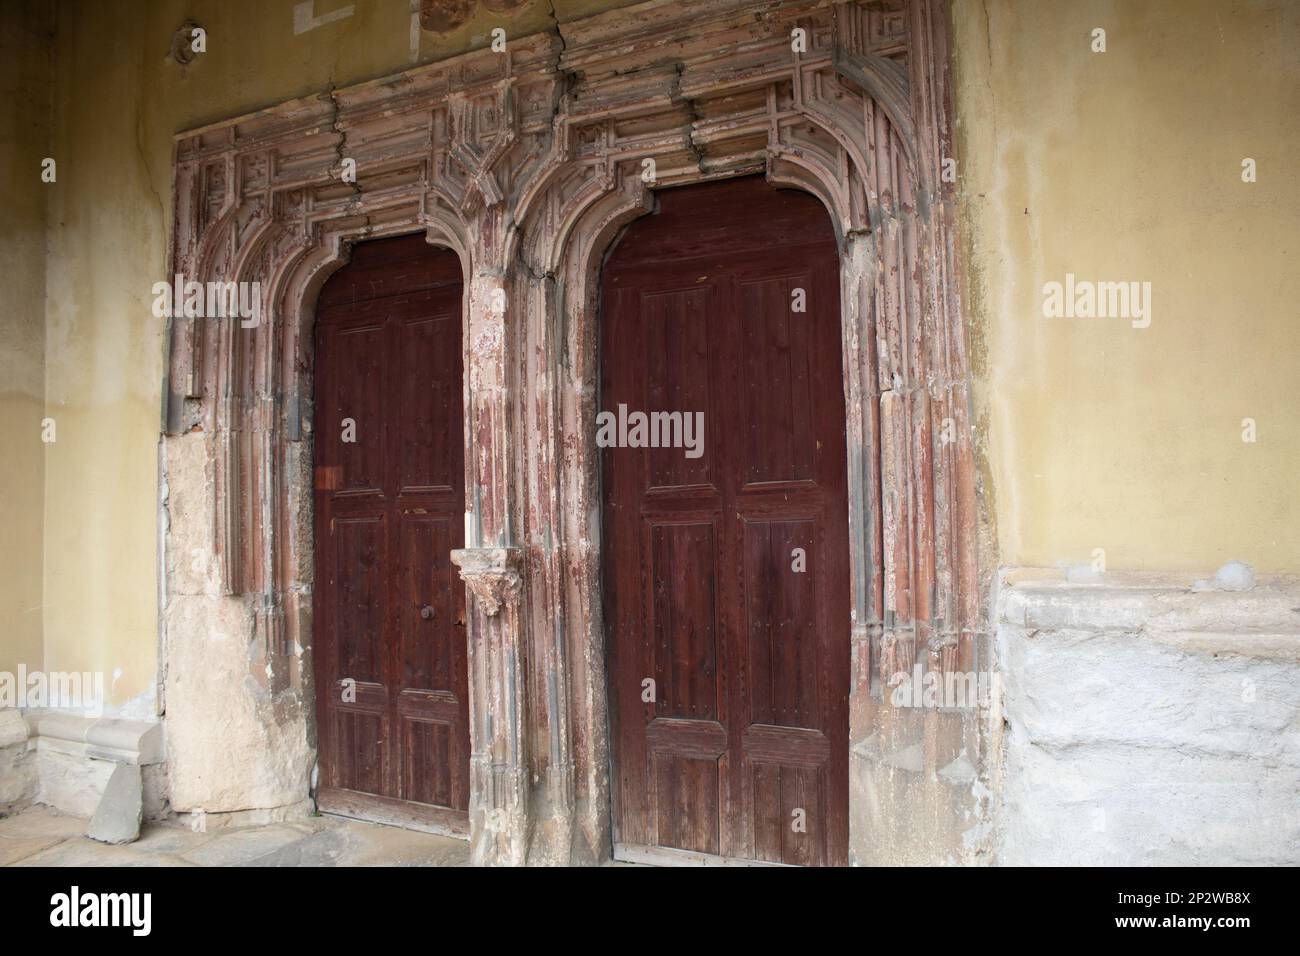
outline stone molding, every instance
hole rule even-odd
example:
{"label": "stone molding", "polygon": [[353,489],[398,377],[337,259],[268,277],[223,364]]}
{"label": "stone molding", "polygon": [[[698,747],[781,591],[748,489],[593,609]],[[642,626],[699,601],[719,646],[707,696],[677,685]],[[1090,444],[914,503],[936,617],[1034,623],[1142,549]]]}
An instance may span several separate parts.
{"label": "stone molding", "polygon": [[39,746],[49,746],[67,753],[98,759],[143,766],[164,763],[163,724],[155,721],[138,721],[113,718],[97,718],[50,710],[32,710],[23,712],[30,736]]}
{"label": "stone molding", "polygon": [[998,622],[1033,632],[1126,632],[1193,653],[1294,661],[1300,661],[1300,584],[1292,579],[1263,580],[1248,590],[1224,590],[1198,586],[1198,582],[1213,575],[1176,575],[1165,573],[1127,572],[1101,574],[1079,581],[1056,569],[1003,569],[998,606]]}

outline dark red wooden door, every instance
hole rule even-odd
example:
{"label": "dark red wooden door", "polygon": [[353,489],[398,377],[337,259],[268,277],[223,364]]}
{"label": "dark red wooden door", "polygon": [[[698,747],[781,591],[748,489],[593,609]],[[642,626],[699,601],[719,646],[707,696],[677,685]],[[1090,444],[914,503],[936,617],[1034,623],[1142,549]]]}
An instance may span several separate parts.
{"label": "dark red wooden door", "polygon": [[421,823],[465,833],[469,753],[465,592],[448,553],[463,542],[462,280],[458,258],[414,236],[360,244],[348,265],[331,277],[319,296],[315,336],[315,643],[322,809],[402,823]]}
{"label": "dark red wooden door", "polygon": [[703,454],[689,458],[682,448],[607,447],[602,453],[604,593],[615,753],[615,840],[621,855],[634,858],[655,847],[759,861],[841,865],[847,862],[849,594],[845,411],[842,381],[837,249],[828,215],[808,194],[775,190],[759,177],[663,191],[658,212],[634,224],[611,255],[602,273],[602,410],[703,412]]}

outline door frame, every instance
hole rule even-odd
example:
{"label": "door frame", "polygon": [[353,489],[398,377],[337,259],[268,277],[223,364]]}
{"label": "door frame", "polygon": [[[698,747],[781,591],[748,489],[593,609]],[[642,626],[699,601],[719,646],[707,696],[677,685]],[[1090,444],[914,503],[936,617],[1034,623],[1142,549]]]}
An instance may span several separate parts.
{"label": "door frame", "polygon": [[[964,330],[958,294],[956,187],[941,176],[952,142],[947,0],[789,0],[652,0],[511,41],[509,57],[483,50],[177,134],[169,273],[200,281],[260,281],[264,319],[259,326],[179,317],[171,319],[159,498],[164,517],[162,621],[172,803],[179,811],[287,807],[308,793],[314,736],[310,657],[311,539],[311,324],[316,291],[357,240],[421,231],[462,258],[464,320],[467,547],[453,556],[470,591],[471,854],[475,863],[593,863],[611,855],[606,687],[600,601],[599,456],[594,441],[600,261],[621,227],[652,206],[644,160],[655,160],[659,187],[755,173],[818,197],[831,217],[839,244],[844,384],[848,428],[852,663],[850,709],[850,857],[861,862],[916,859],[911,827],[888,825],[927,798],[951,807],[932,843],[936,861],[964,853],[962,834],[983,811],[979,796],[959,804],[929,772],[875,813],[865,793],[897,776],[887,754],[936,738],[948,760],[965,751],[982,769],[985,739],[976,715],[959,715],[938,729],[890,708],[884,687],[912,665],[970,671],[988,614],[975,557],[981,547]],[[230,691],[191,679],[215,628],[247,653],[239,723],[219,742],[179,715],[221,705]],[[216,785],[198,770],[233,745],[243,753],[236,779]],[[199,581],[167,554],[189,554],[197,541],[212,557],[212,578]],[[339,157],[357,159],[358,185],[339,183]],[[793,29],[806,30],[807,51],[791,50]],[[661,68],[668,47],[681,64]]]}

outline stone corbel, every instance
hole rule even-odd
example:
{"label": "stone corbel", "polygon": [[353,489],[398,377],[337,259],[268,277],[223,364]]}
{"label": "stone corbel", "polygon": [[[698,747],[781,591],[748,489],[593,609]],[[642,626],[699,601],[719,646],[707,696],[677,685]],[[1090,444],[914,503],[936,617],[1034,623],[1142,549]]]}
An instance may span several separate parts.
{"label": "stone corbel", "polygon": [[522,586],[523,553],[521,549],[512,547],[497,548],[472,548],[451,550],[451,560],[459,569],[460,576],[477,599],[486,615],[492,618],[498,614],[502,606],[516,602]]}

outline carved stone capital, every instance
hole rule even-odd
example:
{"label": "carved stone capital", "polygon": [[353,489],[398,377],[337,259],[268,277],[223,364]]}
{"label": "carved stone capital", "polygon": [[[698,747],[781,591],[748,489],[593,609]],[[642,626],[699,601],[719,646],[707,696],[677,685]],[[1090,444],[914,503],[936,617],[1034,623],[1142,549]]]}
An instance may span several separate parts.
{"label": "carved stone capital", "polygon": [[516,602],[522,586],[523,551],[518,548],[471,548],[453,550],[450,555],[452,561],[459,569],[460,576],[480,603],[487,616],[497,616],[503,604]]}

